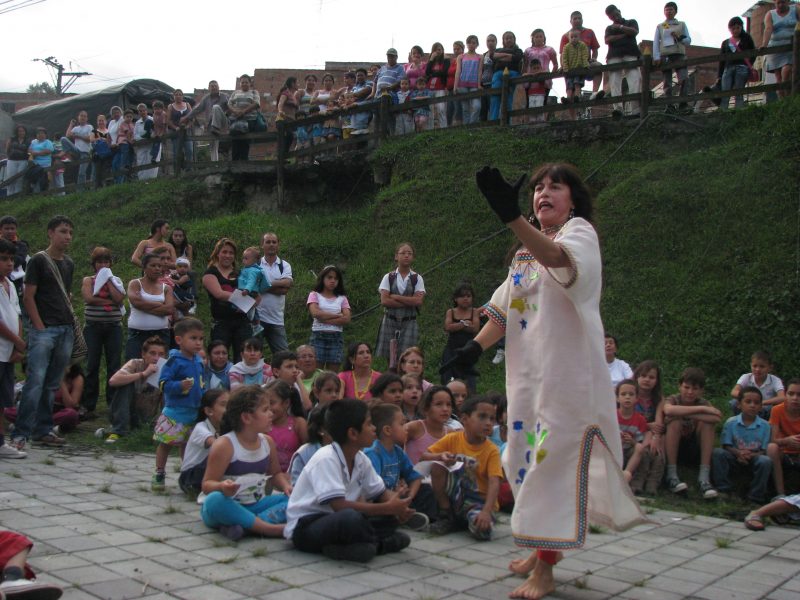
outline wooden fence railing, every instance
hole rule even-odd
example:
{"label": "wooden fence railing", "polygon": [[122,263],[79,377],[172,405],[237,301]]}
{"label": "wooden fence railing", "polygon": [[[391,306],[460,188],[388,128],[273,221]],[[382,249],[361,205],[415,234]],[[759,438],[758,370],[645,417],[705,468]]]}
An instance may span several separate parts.
{"label": "wooden fence railing", "polygon": [[[648,54],[637,60],[594,67],[569,73],[590,77],[623,69],[640,68],[642,75],[642,91],[615,97],[608,96],[575,104],[552,104],[531,108],[509,109],[509,99],[517,86],[563,78],[563,72],[549,72],[513,77],[504,72],[501,86],[453,96],[420,99],[398,105],[391,102],[391,96],[387,94],[363,104],[301,119],[276,121],[274,131],[235,136],[225,135],[190,135],[184,127],[162,138],[162,148],[177,138],[176,152],[172,159],[175,171],[212,169],[216,171],[231,169],[247,170],[245,164],[256,170],[275,169],[279,201],[283,201],[286,172],[290,165],[322,155],[361,149],[374,149],[392,133],[391,127],[397,115],[441,103],[499,96],[500,114],[498,119],[463,126],[511,126],[513,117],[546,118],[577,108],[607,107],[625,102],[639,102],[639,118],[644,119],[651,112],[675,103],[689,103],[717,99],[728,102],[732,96],[768,93],[783,90],[792,94],[800,92],[800,32],[796,32],[792,44],[743,52],[705,55],[669,64],[672,69],[722,63],[791,51],[795,67],[791,81],[778,84],[761,84],[738,89],[654,98],[649,86],[651,73],[659,70]],[[335,117],[348,117],[365,112],[370,113],[371,126],[367,133],[333,141],[325,141],[306,148],[290,150],[291,140],[298,128],[309,128]],[[183,141],[233,143],[238,140],[266,144],[274,149],[260,160],[202,162],[186,163]],[[149,169],[166,167],[169,163],[162,161],[156,165],[148,163],[127,168],[124,172],[107,174],[130,176]],[[25,176],[25,172],[0,182],[0,188],[12,184]],[[49,189],[46,193],[52,194],[73,191],[77,186],[72,184],[63,188]],[[153,145],[152,139],[134,143],[133,155],[136,147]],[[51,172],[65,167],[57,163],[46,170]],[[69,163],[76,165],[91,159]]]}

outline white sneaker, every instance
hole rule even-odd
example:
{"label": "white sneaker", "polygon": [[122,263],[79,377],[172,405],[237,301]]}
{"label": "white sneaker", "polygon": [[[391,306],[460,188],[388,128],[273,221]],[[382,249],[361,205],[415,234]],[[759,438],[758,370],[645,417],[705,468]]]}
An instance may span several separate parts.
{"label": "white sneaker", "polygon": [[0,447],[0,458],[13,459],[18,459],[27,458],[27,453],[18,450],[15,446],[5,443]]}
{"label": "white sneaker", "polygon": [[187,311],[189,315],[195,315],[196,313],[197,308],[196,305],[194,305]]}
{"label": "white sneaker", "polygon": [[94,433],[94,437],[101,439],[105,436],[105,429],[101,427],[97,429]]}
{"label": "white sneaker", "polygon": [[496,353],[492,361],[493,364],[498,365],[504,361],[505,357],[505,350],[503,349],[497,349]]}
{"label": "white sneaker", "polygon": [[61,434],[60,425],[57,425],[53,427],[52,432],[57,436],[61,436]]}
{"label": "white sneaker", "polygon": [[0,584],[0,593],[10,600],[15,598],[24,599],[51,600],[56,600],[62,596],[64,590],[59,586],[54,584],[28,580],[26,579],[5,581]]}

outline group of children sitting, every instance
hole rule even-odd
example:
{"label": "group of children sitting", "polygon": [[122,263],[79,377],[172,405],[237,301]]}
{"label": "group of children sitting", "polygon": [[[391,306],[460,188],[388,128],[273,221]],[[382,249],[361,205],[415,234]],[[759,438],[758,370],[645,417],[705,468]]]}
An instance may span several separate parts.
{"label": "group of children sitting", "polygon": [[677,466],[681,464],[699,464],[698,486],[703,498],[711,500],[735,491],[732,474],[743,471],[749,475],[747,500],[756,505],[763,505],[769,496],[768,491],[771,475],[777,495],[766,512],[753,511],[744,521],[749,529],[762,530],[764,516],[799,512],[800,496],[787,497],[784,470],[800,467],[800,379],[790,379],[785,390],[782,381],[770,372],[772,365],[768,354],[758,350],[751,358],[751,371],[741,376],[732,390],[730,406],[734,414],[723,424],[719,447],[714,448],[716,427],[722,420],[722,412],[703,397],[706,377],[700,368],[686,368],[680,376],[678,394],[661,398],[661,371],[655,361],[643,361],[633,372],[633,376],[618,382],[615,387],[624,457],[624,473],[634,494],[655,495],[664,478],[668,491],[678,494],[687,493],[688,487],[678,475]]}
{"label": "group of children sitting", "polygon": [[[479,540],[490,539],[503,478],[499,447],[490,439],[497,435],[498,401],[493,395],[466,397],[466,386],[457,380],[450,384],[458,393],[460,406],[450,386],[431,385],[414,408],[414,420],[408,422],[397,393],[388,392],[395,402],[385,402],[379,393],[370,400],[340,399],[343,383],[337,376],[323,372],[314,379],[311,396],[306,391],[294,353],[277,352],[270,367],[271,378],[266,385],[246,380],[231,384],[229,392],[222,388],[207,390],[202,359],[203,323],[189,316],[175,324],[176,348],[161,368],[159,378],[164,407],[155,424],[154,438],[158,443],[153,491],[165,489],[165,466],[171,447],[178,447],[183,455],[179,485],[187,494],[198,494],[203,522],[236,541],[248,532],[290,539],[299,550],[324,553],[328,557],[366,562],[377,554],[399,551],[410,543],[410,538],[398,528],[426,529],[443,534],[462,524]],[[260,350],[246,345],[242,357],[263,363]]]}

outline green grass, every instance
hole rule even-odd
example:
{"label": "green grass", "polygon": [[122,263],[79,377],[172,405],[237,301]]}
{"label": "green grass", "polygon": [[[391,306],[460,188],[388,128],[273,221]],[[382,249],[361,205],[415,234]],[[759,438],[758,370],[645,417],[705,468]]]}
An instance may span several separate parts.
{"label": "green grass", "polygon": [[[392,267],[394,248],[400,241],[411,240],[418,250],[414,268],[425,274],[427,293],[419,318],[428,379],[434,381],[446,335],[441,326],[453,288],[464,278],[474,283],[477,303],[484,303],[507,273],[502,260],[513,239],[507,231],[432,272],[434,266],[502,227],[477,191],[471,174],[484,164],[495,164],[511,179],[544,161],[571,161],[586,175],[600,168],[588,182],[596,197],[596,223],[602,244],[604,288],[601,309],[605,327],[620,337],[619,355],[632,364],[654,357],[662,367],[664,392],[674,393],[680,373],[686,366],[701,366],[709,376],[705,394],[725,413],[727,392],[748,366],[751,351],[763,347],[773,354],[776,373],[786,379],[800,374],[800,360],[791,333],[800,328],[800,261],[797,224],[800,145],[800,97],[767,106],[750,108],[702,121],[704,129],[677,129],[663,120],[650,120],[608,164],[603,164],[630,131],[605,130],[599,139],[568,142],[514,129],[445,130],[390,140],[370,160],[391,172],[390,183],[374,193],[370,185],[356,185],[346,203],[262,214],[242,210],[243,201],[234,193],[220,202],[209,197],[201,181],[187,180],[128,184],[70,196],[1,200],[3,213],[14,214],[22,224],[20,234],[37,250],[45,246],[45,224],[52,215],[66,212],[77,224],[71,254],[77,265],[72,293],[79,303],[81,277],[89,275],[88,254],[98,243],[110,247],[117,261],[113,271],[127,282],[139,272],[127,261],[137,242],[147,236],[151,220],[161,217],[187,229],[196,254],[195,269],[201,272],[216,238],[226,235],[243,247],[256,244],[264,230],[276,230],[281,238],[281,255],[293,265],[295,286],[287,297],[287,329],[291,347],[307,342],[311,322],[305,302],[316,272],[330,262],[341,266],[354,316],[376,306],[378,279]],[[69,439],[108,452],[153,451],[152,430],[145,427],[120,440],[112,449],[86,431]],[[745,509],[737,501],[708,503],[662,495],[651,506],[720,516]],[[375,341],[381,310],[371,310],[346,327],[345,340]],[[492,351],[481,357],[479,391],[504,388],[504,365],[491,365]],[[198,316],[209,324],[207,296],[201,294]]]}
{"label": "green grass", "polygon": [[721,549],[726,549],[731,547],[733,543],[732,539],[719,537],[715,539],[716,548]]}

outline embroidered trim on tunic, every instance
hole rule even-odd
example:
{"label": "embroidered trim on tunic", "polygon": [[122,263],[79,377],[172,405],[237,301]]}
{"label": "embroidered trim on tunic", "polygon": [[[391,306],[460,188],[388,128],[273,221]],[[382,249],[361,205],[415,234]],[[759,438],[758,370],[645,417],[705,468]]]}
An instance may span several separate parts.
{"label": "embroidered trim on tunic", "polygon": [[552,276],[553,280],[555,281],[565,289],[568,289],[574,285],[578,278],[578,272],[575,259],[570,249],[562,244],[558,244],[564,253],[566,254],[570,264],[569,267],[571,274],[570,279],[566,282],[560,281],[552,272],[550,268],[547,268],[548,273]]}
{"label": "embroidered trim on tunic", "polygon": [[514,534],[514,540],[517,545],[529,548],[535,548],[549,550],[559,550],[579,548],[584,545],[588,526],[587,513],[589,473],[589,463],[595,438],[610,452],[608,445],[598,425],[590,425],[586,430],[583,437],[581,447],[581,457],[578,463],[576,475],[578,492],[575,528],[575,537],[571,539],[549,538],[535,538]]}
{"label": "embroidered trim on tunic", "polygon": [[492,321],[504,330],[506,329],[507,320],[507,316],[505,312],[497,306],[491,303],[488,303],[481,308],[481,314],[485,315]]}

